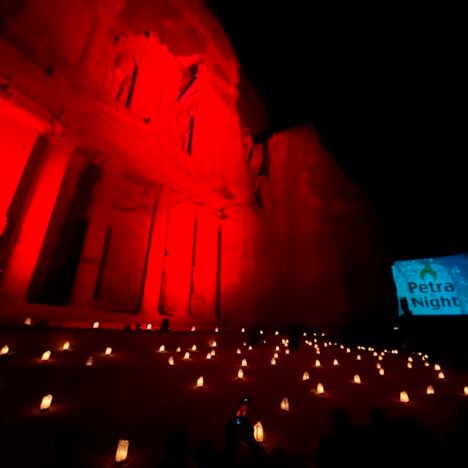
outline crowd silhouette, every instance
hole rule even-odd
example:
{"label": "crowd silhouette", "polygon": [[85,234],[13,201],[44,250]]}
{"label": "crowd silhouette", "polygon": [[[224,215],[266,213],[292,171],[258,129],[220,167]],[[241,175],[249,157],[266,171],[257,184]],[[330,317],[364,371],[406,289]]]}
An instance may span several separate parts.
{"label": "crowd silhouette", "polygon": [[373,408],[370,413],[368,426],[362,426],[354,424],[344,409],[335,409],[331,414],[332,426],[331,432],[319,441],[315,455],[311,456],[287,454],[278,447],[268,452],[253,439],[253,429],[246,414],[242,424],[236,422],[237,416],[228,422],[226,428],[226,443],[223,451],[218,451],[210,441],[204,440],[194,451],[190,449],[187,437],[183,430],[179,428],[169,437],[161,467],[189,468],[193,467],[206,468],[237,467],[248,468],[252,467],[331,468],[366,468],[370,467],[389,468],[413,468],[418,467],[431,468],[442,467],[459,468],[468,466],[468,460],[465,447],[468,436],[468,412],[463,410],[458,413],[453,431],[443,440],[438,439],[411,417],[405,417],[393,420],[380,408]]}

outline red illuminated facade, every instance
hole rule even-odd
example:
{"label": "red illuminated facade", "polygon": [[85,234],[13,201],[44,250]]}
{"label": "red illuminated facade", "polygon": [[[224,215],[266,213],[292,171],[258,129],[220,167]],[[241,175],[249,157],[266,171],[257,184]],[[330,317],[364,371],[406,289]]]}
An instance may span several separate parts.
{"label": "red illuminated facade", "polygon": [[26,318],[75,322],[157,323],[169,316],[174,324],[247,324],[252,322],[330,324],[343,322],[354,310],[368,310],[377,304],[382,284],[370,219],[361,196],[321,146],[313,129],[305,127],[273,135],[256,144],[255,133],[266,128],[261,107],[239,90],[239,63],[222,29],[200,0],[5,0],[0,7],[0,320],[17,321]]}

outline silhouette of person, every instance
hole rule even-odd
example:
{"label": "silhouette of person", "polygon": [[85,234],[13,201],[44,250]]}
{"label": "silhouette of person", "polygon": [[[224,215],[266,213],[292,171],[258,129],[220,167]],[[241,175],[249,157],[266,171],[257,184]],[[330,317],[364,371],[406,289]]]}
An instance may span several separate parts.
{"label": "silhouette of person", "polygon": [[259,447],[254,437],[253,426],[248,415],[250,404],[250,399],[245,397],[240,400],[239,405],[235,413],[235,417],[229,420],[226,426],[225,436],[226,440],[226,454],[229,461],[234,462],[238,461],[239,458],[247,458],[257,452]]}
{"label": "silhouette of person", "polygon": [[412,329],[413,315],[408,303],[408,299],[404,296],[400,301],[401,311],[402,309],[403,314],[400,318],[400,322],[401,334],[404,346],[408,346],[410,344],[410,340],[412,335]]}

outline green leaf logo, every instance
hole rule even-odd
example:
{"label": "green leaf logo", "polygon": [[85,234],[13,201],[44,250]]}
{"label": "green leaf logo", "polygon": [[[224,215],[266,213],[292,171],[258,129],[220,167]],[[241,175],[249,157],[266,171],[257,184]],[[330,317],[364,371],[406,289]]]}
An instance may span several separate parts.
{"label": "green leaf logo", "polygon": [[434,270],[430,264],[426,264],[422,270],[421,269],[420,276],[421,280],[426,281],[426,277],[427,275],[431,276],[433,281],[436,281],[438,277],[438,275],[436,271]]}

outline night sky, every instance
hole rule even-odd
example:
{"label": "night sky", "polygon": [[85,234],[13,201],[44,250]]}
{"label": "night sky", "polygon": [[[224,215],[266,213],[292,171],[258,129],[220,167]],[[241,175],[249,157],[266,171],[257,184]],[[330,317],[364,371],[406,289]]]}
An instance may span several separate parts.
{"label": "night sky", "polygon": [[309,121],[316,127],[326,148],[333,153],[343,170],[363,188],[378,213],[386,247],[391,259],[452,254],[468,249],[467,171],[464,167],[467,154],[462,129],[468,111],[461,101],[468,82],[462,82],[461,69],[468,56],[463,37],[462,13],[454,1],[427,2],[418,8],[409,1],[399,7],[397,2],[373,2],[374,6],[359,6],[358,2],[290,0],[282,2],[254,0],[209,0],[209,4],[222,23],[239,56],[242,65],[267,105],[273,131]]}

